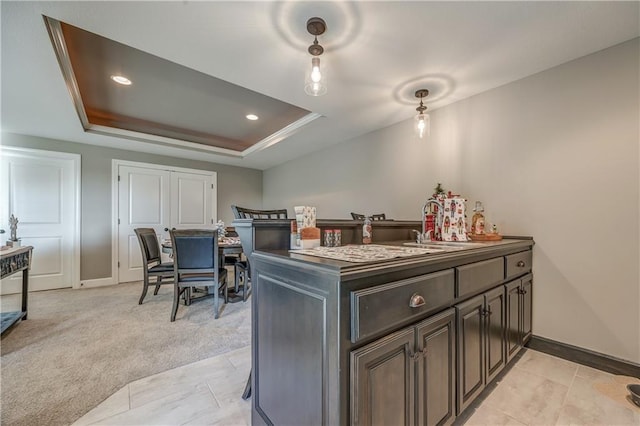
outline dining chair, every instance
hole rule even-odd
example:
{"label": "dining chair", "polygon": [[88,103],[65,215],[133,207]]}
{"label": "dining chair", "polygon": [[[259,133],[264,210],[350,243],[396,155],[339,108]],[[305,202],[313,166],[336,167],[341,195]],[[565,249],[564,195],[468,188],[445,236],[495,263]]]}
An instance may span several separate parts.
{"label": "dining chair", "polygon": [[173,305],[171,315],[171,322],[175,321],[180,296],[184,294],[186,304],[190,305],[192,300],[191,289],[197,287],[214,288],[208,292],[213,293],[214,301],[214,318],[218,319],[220,314],[219,303],[219,292],[224,291],[224,303],[228,303],[227,271],[220,263],[218,244],[218,234],[216,230],[203,230],[189,229],[187,230],[171,230],[170,234],[172,243],[174,263],[174,276],[175,276]]}
{"label": "dining chair", "polygon": [[287,219],[287,209],[283,209],[261,210],[245,208],[234,205],[230,205],[234,214],[234,218],[239,219],[251,218],[260,219]]}
{"label": "dining chair", "polygon": [[360,214],[352,212],[350,213],[351,215],[353,220],[365,220],[365,216],[364,214]]}
{"label": "dining chair", "polygon": [[[287,209],[278,209],[264,210],[252,209],[231,205],[231,208],[235,219],[245,219],[249,218],[258,219],[287,219]],[[243,288],[243,301],[246,301],[248,296],[248,290],[250,279],[250,267],[248,258],[251,253],[245,253],[246,260],[241,260],[235,263],[234,268],[234,289],[237,294],[241,283]]]}
{"label": "dining chair", "polygon": [[[161,258],[161,252],[156,233],[153,228],[136,228],[134,231],[137,237],[141,249],[143,265],[143,289],[138,304],[142,304],[147,292],[150,282],[149,281],[150,277],[156,277],[154,295],[157,295],[160,286],[166,284],[173,284],[174,268],[174,264],[170,262],[162,263]],[[171,278],[167,281],[164,281],[163,278]]]}

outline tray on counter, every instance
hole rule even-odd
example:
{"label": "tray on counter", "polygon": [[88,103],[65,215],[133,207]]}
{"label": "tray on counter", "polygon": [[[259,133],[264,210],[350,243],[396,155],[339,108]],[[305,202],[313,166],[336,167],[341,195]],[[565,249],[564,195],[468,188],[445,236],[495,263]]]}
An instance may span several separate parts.
{"label": "tray on counter", "polygon": [[360,263],[421,255],[435,252],[431,249],[407,247],[400,247],[371,244],[365,245],[349,245],[337,247],[329,247],[323,246],[311,249],[294,250],[290,250],[291,253],[295,253],[351,262]]}

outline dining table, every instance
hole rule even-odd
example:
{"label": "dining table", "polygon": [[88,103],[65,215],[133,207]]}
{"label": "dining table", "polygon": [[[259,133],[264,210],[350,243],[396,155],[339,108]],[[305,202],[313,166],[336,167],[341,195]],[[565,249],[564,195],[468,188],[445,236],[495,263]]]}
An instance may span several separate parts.
{"label": "dining table", "polygon": [[[241,243],[239,237],[228,237],[226,236],[218,239],[218,246],[220,263],[220,267],[224,267],[225,256],[242,255],[243,252]],[[229,303],[236,303],[243,300],[242,295],[236,293],[234,287],[229,287],[228,291]],[[161,244],[162,253],[168,254],[171,258],[173,251],[172,244],[170,239],[164,239]],[[226,286],[230,286],[228,282]]]}

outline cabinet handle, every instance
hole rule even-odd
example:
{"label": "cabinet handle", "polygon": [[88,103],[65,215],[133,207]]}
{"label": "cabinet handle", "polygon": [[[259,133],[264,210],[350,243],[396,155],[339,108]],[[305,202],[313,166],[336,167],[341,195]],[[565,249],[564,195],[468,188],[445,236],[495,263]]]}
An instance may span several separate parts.
{"label": "cabinet handle", "polygon": [[516,266],[519,267],[523,267],[525,266],[525,262],[521,260],[522,261],[517,262]]}
{"label": "cabinet handle", "polygon": [[423,357],[425,357],[426,358],[428,354],[428,351],[426,347],[424,348],[423,348],[421,352]]}
{"label": "cabinet handle", "polygon": [[527,292],[524,288],[520,288],[518,292],[523,295],[527,293]]}
{"label": "cabinet handle", "polygon": [[481,315],[486,316],[488,316],[492,314],[492,312],[488,309],[484,309],[481,311]]}
{"label": "cabinet handle", "polygon": [[425,305],[425,299],[420,295],[416,293],[414,293],[411,297],[409,304],[410,307],[413,308],[419,307]]}
{"label": "cabinet handle", "polygon": [[409,352],[409,358],[415,361],[419,359],[420,355],[420,352],[416,352],[416,353]]}

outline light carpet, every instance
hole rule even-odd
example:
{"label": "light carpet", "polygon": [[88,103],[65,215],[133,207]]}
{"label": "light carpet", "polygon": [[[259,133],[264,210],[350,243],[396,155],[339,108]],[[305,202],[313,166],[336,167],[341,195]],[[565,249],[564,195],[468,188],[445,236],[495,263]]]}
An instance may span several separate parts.
{"label": "light carpet", "polygon": [[[131,381],[210,357],[250,344],[250,301],[224,305],[219,319],[213,319],[213,298],[209,297],[186,306],[180,303],[175,323],[169,322],[173,292],[171,285],[161,287],[158,295],[153,296],[151,288],[142,305],[138,305],[142,283],[128,283],[112,286],[80,290],[65,289],[29,293],[28,319],[16,325],[1,340],[1,364],[0,397],[1,423],[5,425],[69,425]],[[18,295],[2,296],[2,311],[6,311],[8,305],[19,306]]]}

